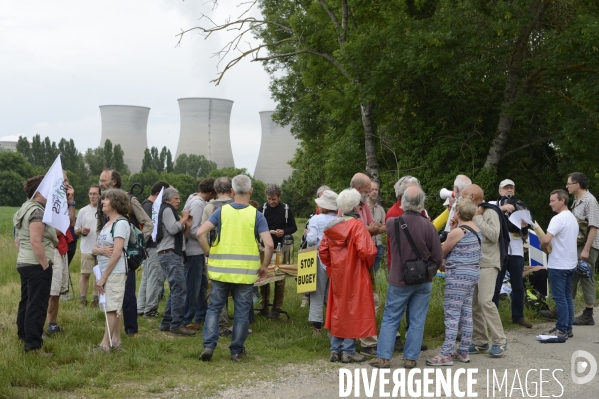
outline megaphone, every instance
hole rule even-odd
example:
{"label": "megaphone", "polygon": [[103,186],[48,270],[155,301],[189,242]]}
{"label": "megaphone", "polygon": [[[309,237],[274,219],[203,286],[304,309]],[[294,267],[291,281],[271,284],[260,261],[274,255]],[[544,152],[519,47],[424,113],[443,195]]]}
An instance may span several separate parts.
{"label": "megaphone", "polygon": [[443,199],[455,198],[455,196],[454,192],[449,190],[445,188],[442,188],[440,191],[440,198]]}

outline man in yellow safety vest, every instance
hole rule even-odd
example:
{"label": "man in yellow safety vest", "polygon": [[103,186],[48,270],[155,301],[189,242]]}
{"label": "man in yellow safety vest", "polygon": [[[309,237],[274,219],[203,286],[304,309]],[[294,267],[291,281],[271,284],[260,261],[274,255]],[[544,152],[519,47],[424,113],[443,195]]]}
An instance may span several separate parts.
{"label": "man in yellow safety vest", "polygon": [[[223,206],[215,211],[205,223],[201,225],[196,234],[206,258],[209,277],[212,281],[209,304],[203,331],[203,349],[200,355],[200,360],[207,361],[211,359],[219,337],[218,318],[231,290],[234,302],[234,319],[231,345],[229,346],[232,361],[239,361],[247,356],[244,345],[248,332],[250,310],[253,304],[253,285],[259,277],[266,278],[269,264],[274,248],[266,219],[253,207],[248,204],[253,190],[250,178],[245,175],[238,175],[232,179],[232,193],[235,201]],[[217,228],[217,237],[211,248],[206,234]],[[258,242],[261,237],[265,248],[264,259],[261,265]]]}

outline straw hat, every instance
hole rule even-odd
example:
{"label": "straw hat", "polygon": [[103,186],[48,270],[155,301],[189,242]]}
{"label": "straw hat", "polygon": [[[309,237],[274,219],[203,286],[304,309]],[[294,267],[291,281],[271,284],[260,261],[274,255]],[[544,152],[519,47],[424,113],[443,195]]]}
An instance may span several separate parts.
{"label": "straw hat", "polygon": [[338,207],[336,200],[339,195],[330,190],[325,190],[320,198],[315,199],[316,204],[321,208],[329,210],[337,211]]}

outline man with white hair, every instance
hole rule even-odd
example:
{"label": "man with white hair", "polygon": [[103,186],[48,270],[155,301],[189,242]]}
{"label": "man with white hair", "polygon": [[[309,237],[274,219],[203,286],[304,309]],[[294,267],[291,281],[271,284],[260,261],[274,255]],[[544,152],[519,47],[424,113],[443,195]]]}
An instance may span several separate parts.
{"label": "man with white hair", "polygon": [[[209,304],[203,331],[203,349],[200,355],[200,360],[209,362],[217,345],[219,336],[219,316],[228,299],[229,290],[232,292],[234,304],[234,319],[231,343],[229,347],[232,361],[240,361],[247,357],[244,344],[248,334],[249,314],[252,306],[253,286],[259,276],[266,279],[269,264],[274,248],[273,242],[265,216],[248,204],[253,190],[250,178],[245,175],[238,175],[232,179],[232,192],[234,202],[222,206],[212,213],[207,221],[201,225],[196,234],[201,247],[208,261],[208,275],[212,282]],[[213,228],[217,230],[218,239],[211,247],[206,236]],[[263,261],[261,263],[258,247],[259,237],[263,241],[265,249]]]}
{"label": "man with white hair", "polygon": [[471,179],[464,175],[460,175],[462,174],[456,176],[453,189],[454,197],[449,200],[451,207],[450,212],[444,231],[449,233],[450,229],[450,222],[453,218],[455,210],[455,203],[457,199],[461,198],[463,190],[467,187],[472,184]]}

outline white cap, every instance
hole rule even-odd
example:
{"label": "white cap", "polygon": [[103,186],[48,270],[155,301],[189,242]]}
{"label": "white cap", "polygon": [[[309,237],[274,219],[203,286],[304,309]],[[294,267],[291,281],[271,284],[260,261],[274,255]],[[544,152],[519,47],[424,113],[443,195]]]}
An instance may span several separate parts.
{"label": "white cap", "polygon": [[511,185],[515,187],[515,183],[511,180],[510,179],[506,179],[502,181],[501,181],[499,185],[499,188],[502,188],[506,186]]}

